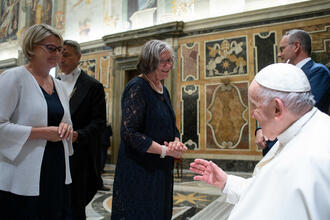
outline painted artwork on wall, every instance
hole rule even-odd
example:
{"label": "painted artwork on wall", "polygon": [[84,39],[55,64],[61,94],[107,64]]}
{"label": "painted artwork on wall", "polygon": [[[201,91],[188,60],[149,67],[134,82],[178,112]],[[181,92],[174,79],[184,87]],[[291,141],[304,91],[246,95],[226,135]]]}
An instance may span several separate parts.
{"label": "painted artwork on wall", "polygon": [[5,42],[9,42],[13,41],[18,40],[20,36],[26,29],[35,24],[39,24],[44,23],[50,25],[54,27],[62,33],[64,32],[65,19],[63,11],[64,11],[64,0],[21,0],[23,1],[15,0],[2,0],[0,4],[0,43]]}
{"label": "painted artwork on wall", "polygon": [[19,0],[3,0],[1,1],[0,10],[0,43],[3,42],[14,40],[18,39],[17,38],[16,34],[18,30],[19,12]]}
{"label": "painted artwork on wall", "polygon": [[39,0],[35,1],[26,1],[25,7],[22,9],[26,11],[27,18],[28,16],[28,21],[27,26],[31,26],[35,24],[39,24],[44,23],[51,25],[52,23],[52,19],[53,1],[51,0]]}
{"label": "painted artwork on wall", "polygon": [[193,17],[195,9],[195,1],[193,0],[173,0],[171,1],[172,7],[172,12],[176,17],[183,18],[189,18]]}

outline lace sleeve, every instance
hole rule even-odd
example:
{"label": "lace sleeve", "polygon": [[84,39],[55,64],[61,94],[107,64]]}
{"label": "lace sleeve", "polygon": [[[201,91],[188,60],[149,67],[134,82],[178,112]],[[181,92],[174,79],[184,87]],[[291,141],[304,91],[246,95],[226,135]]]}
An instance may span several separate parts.
{"label": "lace sleeve", "polygon": [[144,120],[146,112],[146,103],[145,96],[143,92],[143,88],[138,83],[133,83],[127,87],[124,92],[122,99],[122,118],[121,133],[121,137],[127,146],[133,148],[137,151],[142,152],[146,152],[152,143],[152,139],[148,137],[142,133],[145,127]]}

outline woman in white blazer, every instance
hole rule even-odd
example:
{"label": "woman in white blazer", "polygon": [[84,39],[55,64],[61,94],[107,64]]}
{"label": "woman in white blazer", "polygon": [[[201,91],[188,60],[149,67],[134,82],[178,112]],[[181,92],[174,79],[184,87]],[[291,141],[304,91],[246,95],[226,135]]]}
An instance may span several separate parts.
{"label": "woman in white blazer", "polygon": [[50,69],[56,66],[61,54],[63,42],[61,35],[53,28],[44,24],[39,24],[30,27],[25,33],[22,46],[23,52],[28,60],[27,65],[9,69],[0,75],[0,219],[71,219],[71,208],[69,194],[71,179],[68,157],[73,154],[72,143],[72,126],[69,109],[69,99],[65,94],[61,82],[49,75]]}

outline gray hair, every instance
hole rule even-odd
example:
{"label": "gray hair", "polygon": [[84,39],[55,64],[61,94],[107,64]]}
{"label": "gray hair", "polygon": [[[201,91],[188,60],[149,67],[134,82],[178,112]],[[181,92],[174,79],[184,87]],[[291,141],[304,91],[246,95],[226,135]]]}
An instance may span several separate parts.
{"label": "gray hair", "polygon": [[171,46],[165,42],[158,40],[151,40],[146,43],[143,47],[141,53],[139,57],[137,66],[137,70],[141,73],[147,74],[152,72],[157,69],[158,66],[160,62],[160,54],[164,52],[165,51],[169,51],[171,54],[173,58],[174,54],[173,50]]}
{"label": "gray hair", "polygon": [[81,50],[80,45],[77,41],[71,40],[64,40],[64,43],[62,44],[69,46],[73,48],[77,54],[81,54]]}
{"label": "gray hair", "polygon": [[260,86],[257,91],[259,97],[261,97],[263,106],[264,105],[268,105],[274,98],[278,98],[282,100],[284,104],[289,110],[295,114],[299,114],[310,108],[314,106],[315,102],[314,98],[311,92],[312,91],[304,92],[283,92],[270,89],[264,87],[260,85]]}
{"label": "gray hair", "polygon": [[61,35],[57,30],[50,26],[46,24],[35,24],[29,28],[25,31],[23,39],[22,46],[23,53],[28,60],[30,61],[32,56],[35,55],[33,51],[35,47],[35,45],[39,43],[49,36],[53,35],[59,39],[60,39],[62,45],[63,39]]}
{"label": "gray hair", "polygon": [[289,31],[283,36],[288,36],[288,42],[289,44],[293,44],[294,42],[299,41],[303,50],[308,53],[309,56],[311,53],[311,38],[309,34],[306,31],[298,29],[294,29]]}

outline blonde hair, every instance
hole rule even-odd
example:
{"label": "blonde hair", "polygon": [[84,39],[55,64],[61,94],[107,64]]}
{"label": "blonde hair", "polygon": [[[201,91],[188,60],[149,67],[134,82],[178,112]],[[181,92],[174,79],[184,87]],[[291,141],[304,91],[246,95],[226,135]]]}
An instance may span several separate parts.
{"label": "blonde hair", "polygon": [[22,46],[23,53],[28,60],[31,60],[31,58],[34,54],[33,50],[36,44],[42,41],[47,37],[53,35],[59,39],[60,39],[62,45],[63,43],[63,39],[61,35],[57,30],[50,26],[46,24],[35,24],[29,28],[25,31],[23,39]]}

